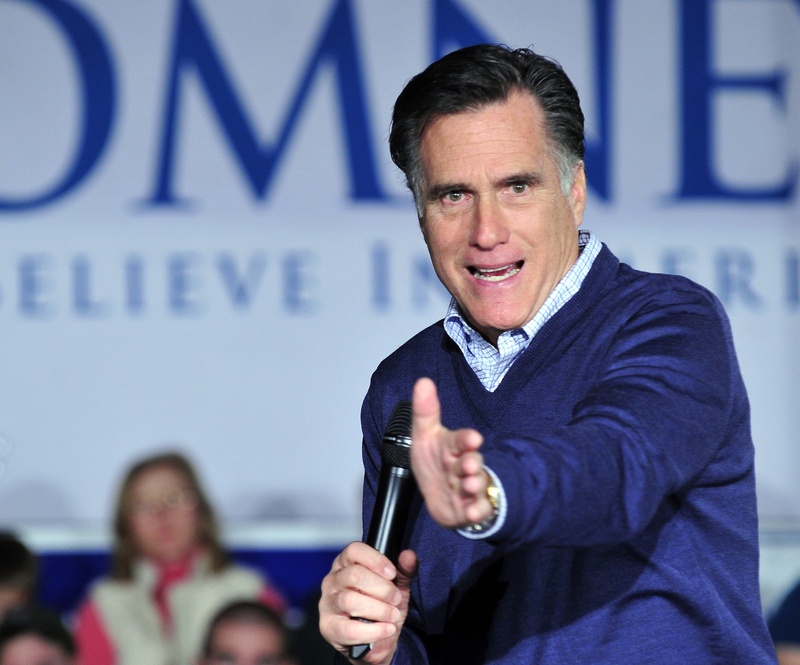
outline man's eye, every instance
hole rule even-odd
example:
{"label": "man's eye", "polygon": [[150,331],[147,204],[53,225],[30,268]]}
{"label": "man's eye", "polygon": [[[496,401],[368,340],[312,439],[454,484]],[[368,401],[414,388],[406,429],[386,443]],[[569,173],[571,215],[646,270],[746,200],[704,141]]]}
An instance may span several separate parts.
{"label": "man's eye", "polygon": [[510,185],[510,189],[512,193],[517,194],[523,193],[528,189],[528,184],[523,182],[515,183]]}
{"label": "man's eye", "polygon": [[452,202],[460,202],[463,198],[463,192],[457,191],[452,191],[445,194],[445,200]]}

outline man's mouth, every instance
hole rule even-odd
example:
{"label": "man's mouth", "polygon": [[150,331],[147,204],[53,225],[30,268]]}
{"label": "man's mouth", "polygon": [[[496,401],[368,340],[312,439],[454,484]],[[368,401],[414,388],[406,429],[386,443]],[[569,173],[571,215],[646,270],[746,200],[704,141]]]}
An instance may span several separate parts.
{"label": "man's mouth", "polygon": [[473,276],[482,281],[499,282],[514,276],[519,272],[524,262],[522,261],[495,268],[478,268],[473,266],[469,266],[469,270]]}

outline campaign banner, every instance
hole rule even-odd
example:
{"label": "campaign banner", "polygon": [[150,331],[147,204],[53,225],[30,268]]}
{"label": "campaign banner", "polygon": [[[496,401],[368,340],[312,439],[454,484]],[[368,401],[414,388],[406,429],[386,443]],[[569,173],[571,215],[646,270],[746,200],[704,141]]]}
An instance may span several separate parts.
{"label": "campaign banner", "polygon": [[375,366],[402,342],[443,315],[449,299],[432,270],[410,196],[387,151],[391,106],[406,81],[433,60],[459,46],[488,41],[530,47],[561,62],[579,90],[586,118],[589,203],[583,223],[624,260],[641,269],[683,274],[714,290],[728,311],[752,406],[760,516],[764,519],[800,519],[800,443],[794,423],[800,393],[800,0],[498,0],[489,4],[473,0],[308,0],[292,3],[264,0],[2,0],[0,15],[0,524],[107,524],[122,471],[136,458],[167,448],[179,448],[194,460],[224,518],[231,522],[279,517],[359,523],[361,474],[360,406]]}

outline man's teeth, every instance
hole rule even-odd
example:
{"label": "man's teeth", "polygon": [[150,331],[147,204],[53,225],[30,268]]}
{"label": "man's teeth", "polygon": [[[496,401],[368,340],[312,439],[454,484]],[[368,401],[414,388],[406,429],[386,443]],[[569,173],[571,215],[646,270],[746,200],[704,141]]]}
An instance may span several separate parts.
{"label": "man's teeth", "polygon": [[499,268],[489,269],[485,269],[473,268],[473,275],[480,280],[496,282],[507,279],[518,273],[520,269],[517,264],[511,264]]}

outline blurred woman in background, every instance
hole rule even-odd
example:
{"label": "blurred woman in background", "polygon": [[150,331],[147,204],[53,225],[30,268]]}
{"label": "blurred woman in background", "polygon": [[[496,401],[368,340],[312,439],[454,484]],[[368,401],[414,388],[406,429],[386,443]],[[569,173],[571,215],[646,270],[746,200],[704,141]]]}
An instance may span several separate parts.
{"label": "blurred woman in background", "polygon": [[189,461],[180,453],[168,452],[141,460],[128,470],[120,487],[114,518],[114,550],[111,576],[94,585],[87,600],[78,612],[75,630],[79,665],[190,665],[200,655],[203,637],[210,619],[224,605],[236,599],[257,599],[281,613],[286,608],[282,596],[257,573],[232,563],[220,544],[214,512]]}

